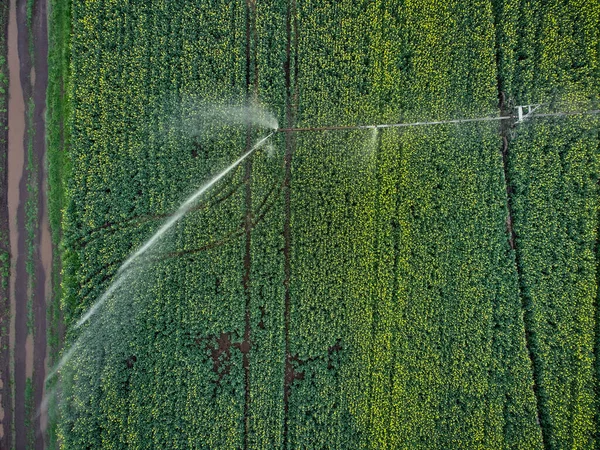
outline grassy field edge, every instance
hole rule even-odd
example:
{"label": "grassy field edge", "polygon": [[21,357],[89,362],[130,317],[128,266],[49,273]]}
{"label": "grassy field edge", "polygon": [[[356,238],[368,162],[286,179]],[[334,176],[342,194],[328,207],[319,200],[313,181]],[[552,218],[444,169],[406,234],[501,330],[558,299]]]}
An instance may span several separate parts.
{"label": "grassy field edge", "polygon": [[[47,312],[48,322],[48,343],[49,365],[54,364],[58,359],[64,335],[61,304],[62,290],[61,286],[62,258],[62,218],[65,201],[65,183],[68,178],[69,168],[66,156],[66,149],[68,145],[68,129],[65,125],[69,117],[69,103],[67,95],[68,90],[70,26],[70,2],[66,0],[49,0],[49,31],[48,68],[49,72],[47,98],[47,134],[48,196],[49,219],[53,245],[52,298]],[[53,400],[49,406],[48,443],[50,448],[57,448],[57,420],[56,405]],[[53,388],[49,384],[48,391]]]}
{"label": "grassy field edge", "polygon": [[10,273],[10,249],[8,229],[7,187],[8,143],[8,63],[7,57],[8,49],[7,43],[9,10],[8,2],[3,2],[0,6],[0,367],[3,385],[1,395],[4,418],[8,425],[3,424],[4,430],[3,436],[0,440],[0,447],[10,448],[12,444],[11,424],[12,420],[12,400],[11,393],[9,333],[10,315],[9,283]]}

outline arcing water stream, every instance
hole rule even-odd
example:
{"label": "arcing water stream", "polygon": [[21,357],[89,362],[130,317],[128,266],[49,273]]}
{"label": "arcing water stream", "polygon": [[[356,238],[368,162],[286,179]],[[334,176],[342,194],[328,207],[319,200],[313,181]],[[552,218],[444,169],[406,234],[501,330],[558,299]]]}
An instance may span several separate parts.
{"label": "arcing water stream", "polygon": [[[375,130],[387,128],[400,128],[420,126],[426,126],[450,124],[458,124],[474,122],[487,122],[498,121],[515,120],[517,116],[511,115],[505,116],[492,116],[472,118],[446,120],[387,124],[367,125],[333,126],[309,127],[285,128],[278,128],[273,132],[312,132],[325,131],[348,130],[366,130],[370,129]],[[527,119],[550,117],[561,117],[577,115],[595,115],[600,114],[600,110],[589,110],[585,111],[554,112],[548,113],[533,113],[528,115]]]}
{"label": "arcing water stream", "polygon": [[125,261],[117,271],[117,278],[108,289],[100,298],[77,323],[76,327],[80,326],[88,320],[114,291],[122,284],[124,277],[124,273],[128,267],[144,254],[189,210],[198,199],[214,185],[259,148],[275,133],[271,133],[258,141],[244,154],[233,163],[211,180],[196,191],[186,200],[181,205],[177,210],[159,229],[152,237]]}
{"label": "arcing water stream", "polygon": [[[257,107],[217,107],[213,106],[209,108],[201,108],[195,109],[196,113],[187,118],[192,121],[190,125],[196,126],[200,123],[215,121],[229,123],[252,124],[271,128],[273,132],[256,142],[253,147],[215,177],[196,191],[182,203],[173,215],[137,250],[121,265],[117,272],[116,278],[104,293],[76,323],[76,328],[81,326],[93,316],[101,305],[121,286],[126,278],[127,269],[153,247],[160,238],[178,221],[185,215],[197,200],[213,186],[264,144],[274,133],[289,132],[368,129],[373,130],[372,140],[374,144],[379,129],[401,127],[424,126],[442,124],[457,124],[469,122],[513,120],[514,116],[497,116],[439,121],[387,124],[346,126],[335,126],[296,128],[279,128],[276,119],[267,112]],[[596,114],[600,111],[593,111],[580,113],[563,113],[535,114],[530,117],[563,116],[573,114]],[[52,373],[57,371],[65,361],[62,360]]]}
{"label": "arcing water stream", "polygon": [[182,106],[182,110],[190,112],[185,114],[184,118],[174,127],[183,128],[188,132],[197,133],[208,127],[221,127],[231,125],[251,125],[266,129],[270,129],[274,130],[278,129],[278,123],[276,118],[266,110],[256,105],[245,106],[229,105],[217,105],[199,100],[187,99]]}
{"label": "arcing water stream", "polygon": [[[79,327],[87,322],[109,299],[114,298],[118,290],[134,285],[142,276],[141,268],[145,265],[143,258],[179,220],[183,217],[204,194],[257,150],[265,145],[275,133],[286,132],[341,130],[373,130],[367,147],[372,151],[376,146],[379,129],[398,127],[427,126],[432,125],[484,121],[514,120],[514,116],[485,117],[470,119],[460,119],[444,121],[370,125],[319,127],[311,128],[279,128],[275,119],[267,113],[257,108],[216,108],[209,113],[197,113],[187,125],[193,129],[203,120],[245,124],[252,124],[271,128],[271,133],[259,140],[245,153],[221,172],[190,195],[147,241],[128,257],[118,270],[114,279],[108,288],[78,321],[75,327]],[[82,352],[92,340],[86,339],[94,336],[94,343],[102,335],[112,337],[108,329],[111,322],[118,322],[117,326],[126,327],[122,318],[118,318],[107,308],[107,316],[92,329],[86,330],[63,355],[59,362],[48,375],[47,380],[51,378],[77,354]],[[532,114],[530,118],[537,117],[562,116],[576,114],[598,114],[600,110],[575,113]],[[55,388],[47,397],[56,395],[57,390]],[[45,397],[43,405],[47,405],[49,399]]]}
{"label": "arcing water stream", "polygon": [[[269,138],[276,132],[272,131],[271,133],[259,140],[245,153],[230,165],[188,197],[160,228],[137,250],[121,265],[117,272],[116,278],[109,287],[80,319],[76,324],[76,328],[81,326],[93,316],[98,310],[124,283],[124,282],[132,277],[131,271],[132,265],[137,261],[146,253],[164,236],[166,232],[184,216],[201,196],[239,165],[247,158],[266,143]],[[80,344],[77,340],[62,357],[59,362],[48,375],[47,379],[52,378],[71,358]]]}

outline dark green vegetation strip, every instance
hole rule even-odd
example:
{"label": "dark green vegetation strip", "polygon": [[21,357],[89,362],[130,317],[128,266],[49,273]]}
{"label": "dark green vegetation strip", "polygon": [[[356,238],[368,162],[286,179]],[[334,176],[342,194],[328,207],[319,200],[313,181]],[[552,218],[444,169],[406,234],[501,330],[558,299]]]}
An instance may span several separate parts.
{"label": "dark green vegetation strip", "polygon": [[34,296],[36,281],[36,270],[35,266],[37,257],[36,240],[36,225],[38,221],[38,165],[35,158],[33,144],[35,136],[35,128],[33,118],[35,105],[32,97],[27,104],[26,115],[27,142],[26,151],[27,195],[25,202],[25,210],[26,258],[25,265],[27,276],[27,335],[35,333],[34,316]]}
{"label": "dark green vegetation strip", "polygon": [[[160,225],[160,219],[137,226],[135,221],[117,233],[100,232],[81,249],[72,244],[96,229],[108,229],[112,224],[142,216],[168,214],[190,192],[239,155],[245,146],[245,130],[199,129],[193,117],[201,101],[244,103],[246,93],[245,22],[247,5],[157,2],[147,6],[131,2],[109,5],[75,2],[73,8],[72,72],[73,88],[67,93],[72,113],[66,132],[70,137],[68,156],[72,169],[65,188],[63,299],[67,327],[100,295],[126,255]],[[244,438],[244,373],[239,345],[244,335],[245,307],[243,286],[245,241],[237,232],[243,231],[244,189],[239,189],[209,210],[194,210],[171,235],[170,251],[191,251],[222,240],[210,250],[155,263],[149,278],[127,295],[130,301],[144,303],[144,307],[127,311],[136,323],[120,331],[128,346],[108,349],[102,337],[78,357],[77,364],[87,364],[92,370],[83,385],[64,386],[62,440],[67,447],[114,445],[153,446],[166,448],[189,447],[200,441],[207,447],[241,448]],[[244,173],[238,169],[228,180],[238,186]],[[182,345],[177,351],[173,345],[176,334]],[[76,406],[80,400],[94,407]],[[83,183],[92,189],[81,189]]]}
{"label": "dark green vegetation strip", "polygon": [[[560,119],[539,119],[520,127],[509,142],[508,149],[517,251],[526,326],[528,330],[544,443],[547,448],[593,448],[600,445],[598,422],[598,373],[595,367],[598,358],[597,309],[598,286],[597,271],[598,209],[600,164],[598,119],[594,117],[571,117]],[[500,15],[498,33],[501,58],[501,89],[510,94],[516,104],[542,101],[554,103],[563,110],[591,110],[598,105],[600,88],[599,40],[600,10],[598,2],[529,2],[507,1],[498,5]]]}
{"label": "dark green vegetation strip", "polygon": [[26,438],[26,442],[27,448],[35,448],[35,436],[36,430],[33,421],[33,417],[35,417],[34,389],[33,384],[31,378],[26,378],[25,385],[25,391],[24,395],[25,399],[25,420]]}
{"label": "dark green vegetation strip", "polygon": [[[284,230],[285,214],[285,200],[283,187],[285,176],[283,156],[285,151],[285,137],[280,135],[273,140],[274,157],[269,158],[268,153],[258,153],[253,160],[251,183],[252,187],[253,221],[251,254],[252,270],[250,275],[252,347],[250,354],[250,370],[251,388],[249,448],[281,448],[284,438],[284,385],[286,353],[285,344],[285,234]],[[255,62],[258,71],[257,88],[258,98],[266,102],[274,115],[282,122],[285,117],[286,94],[285,73],[287,37],[286,28],[288,4],[277,0],[256,2],[255,16],[256,23]]]}
{"label": "dark green vegetation strip", "polygon": [[[116,297],[81,331],[70,327],[108,287],[122,261],[151,234],[188,194],[233,160],[263,132],[242,126],[224,127],[205,119],[211,104],[264,103],[284,126],[350,125],[495,115],[499,89],[515,102],[578,102],[592,108],[598,91],[598,4],[588,1],[543,6],[522,1],[310,1],[122,2],[75,2],[55,2],[52,16],[49,145],[51,218],[55,242],[61,241],[63,276],[60,296],[69,343],[83,335],[82,346],[63,372],[59,437],[66,448],[152,447],[259,448],[588,448],[596,445],[595,363],[597,282],[598,172],[598,123],[591,118],[545,119],[514,128],[508,149],[508,192],[497,123],[397,130],[278,134],[272,138],[273,158],[263,149],[206,197],[207,204],[192,211],[161,244],[149,263],[137,268]],[[514,212],[515,252],[506,225],[509,200]]]}
{"label": "dark green vegetation strip", "polygon": [[1,425],[3,429],[3,435],[0,441],[0,447],[10,448],[12,444],[12,389],[10,373],[10,347],[9,338],[10,316],[9,282],[10,276],[10,261],[7,194],[8,144],[8,87],[7,34],[9,10],[9,2],[3,2],[0,6],[0,375],[2,382],[2,386],[0,390],[1,400],[1,406],[4,412],[4,417]]}
{"label": "dark green vegetation strip", "polygon": [[[62,300],[61,274],[63,265],[63,247],[61,243],[62,231],[61,227],[63,211],[65,205],[64,196],[66,182],[70,176],[70,164],[67,156],[68,146],[70,141],[68,124],[70,120],[69,103],[69,75],[71,16],[71,1],[51,0],[48,5],[49,40],[48,57],[48,79],[46,129],[48,174],[48,214],[53,247],[52,278],[52,295],[53,301],[48,303],[47,314],[47,335],[49,366],[53,365],[58,361],[64,333],[61,304]],[[47,448],[58,448],[57,420],[58,422],[57,397],[50,395],[48,406]],[[46,388],[50,394],[57,393],[56,379],[48,381]]]}

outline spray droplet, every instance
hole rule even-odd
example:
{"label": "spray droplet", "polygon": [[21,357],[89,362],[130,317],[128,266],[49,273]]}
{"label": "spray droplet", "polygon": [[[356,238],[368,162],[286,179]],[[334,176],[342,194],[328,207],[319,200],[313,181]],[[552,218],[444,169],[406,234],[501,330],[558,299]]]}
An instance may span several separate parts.
{"label": "spray droplet", "polygon": [[233,125],[251,125],[267,129],[278,130],[278,120],[267,110],[258,105],[243,106],[239,105],[225,105],[213,104],[192,99],[183,103],[183,114],[181,118],[181,126],[186,130],[193,134],[208,127],[217,128]]}

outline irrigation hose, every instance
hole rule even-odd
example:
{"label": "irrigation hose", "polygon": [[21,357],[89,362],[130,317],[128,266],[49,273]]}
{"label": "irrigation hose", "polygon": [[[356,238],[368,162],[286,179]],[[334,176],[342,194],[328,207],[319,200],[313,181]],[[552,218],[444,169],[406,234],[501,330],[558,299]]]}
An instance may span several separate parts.
{"label": "irrigation hose", "polygon": [[[509,116],[497,116],[437,121],[388,124],[368,125],[338,126],[307,127],[287,128],[279,128],[273,131],[273,133],[288,132],[309,132],[345,130],[377,129],[423,126],[446,124],[458,124],[472,122],[499,121],[506,120],[517,120],[513,114]],[[575,115],[590,115],[599,114],[600,110],[591,110],[589,111],[559,112],[553,113],[542,113],[527,115],[525,120],[536,118],[551,117],[561,117]]]}

